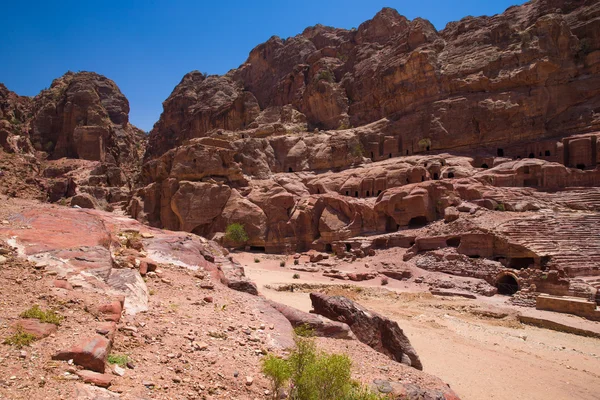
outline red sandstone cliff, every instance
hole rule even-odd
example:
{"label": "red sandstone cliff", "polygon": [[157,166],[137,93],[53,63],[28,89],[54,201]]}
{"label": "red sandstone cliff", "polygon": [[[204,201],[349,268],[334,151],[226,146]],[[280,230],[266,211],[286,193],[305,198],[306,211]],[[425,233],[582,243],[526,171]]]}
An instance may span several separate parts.
{"label": "red sandstone cliff", "polygon": [[[510,143],[600,130],[600,120],[596,111],[600,105],[599,49],[600,35],[599,4],[595,1],[536,0],[507,10],[502,14],[491,17],[467,17],[438,32],[429,21],[418,18],[411,22],[388,7],[355,30],[338,29],[319,25],[306,29],[302,34],[286,39],[274,37],[253,49],[245,63],[223,76],[205,76],[197,72],[187,74],[164,103],[164,112],[151,134],[148,157],[155,157],[191,138],[210,136],[215,130],[246,131],[248,137],[288,131],[358,127],[384,118],[386,134],[396,138],[394,153],[418,152],[427,148],[431,150],[482,147],[501,147]],[[383,155],[383,140],[372,136],[366,144],[377,142],[374,157]]]}

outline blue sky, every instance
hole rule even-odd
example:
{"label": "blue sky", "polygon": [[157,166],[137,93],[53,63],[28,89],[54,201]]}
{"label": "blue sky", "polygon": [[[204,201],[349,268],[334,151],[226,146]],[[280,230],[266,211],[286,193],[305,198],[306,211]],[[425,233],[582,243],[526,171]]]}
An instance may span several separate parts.
{"label": "blue sky", "polygon": [[383,7],[393,7],[410,19],[420,16],[429,20],[440,30],[448,23],[466,16],[492,15],[503,12],[507,7],[525,2],[521,0],[410,0],[392,1],[366,0],[242,1],[164,1],[144,0],[98,1],[90,0],[38,1],[4,1],[0,26],[0,82],[19,94],[33,96],[67,71],[95,71],[115,81],[130,101],[132,123],[148,132],[162,113],[162,103],[185,74],[193,69],[213,74],[222,74],[244,62],[250,50],[273,35],[288,37],[302,32],[304,28],[318,23],[349,29],[372,17]]}

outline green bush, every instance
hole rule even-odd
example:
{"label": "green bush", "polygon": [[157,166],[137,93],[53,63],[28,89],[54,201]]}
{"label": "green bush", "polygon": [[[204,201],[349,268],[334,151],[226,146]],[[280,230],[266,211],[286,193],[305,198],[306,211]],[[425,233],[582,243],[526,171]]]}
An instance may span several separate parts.
{"label": "green bush", "polygon": [[296,273],[294,273],[292,278],[295,279],[299,279],[300,277],[300,275]]}
{"label": "green bush", "polygon": [[249,239],[246,233],[245,229],[243,225],[239,223],[232,223],[227,226],[226,231],[225,238],[230,241],[238,244],[246,242]]}
{"label": "green bush", "polygon": [[372,392],[367,388],[351,380],[351,359],[346,355],[334,354],[318,351],[311,330],[304,327],[295,328],[295,341],[296,347],[291,353],[289,359],[281,359],[269,354],[262,362],[262,371],[271,381],[273,392],[273,399],[278,399],[281,390],[287,388],[289,392],[289,398],[293,400],[329,400],[333,399],[348,400],[372,400],[383,399],[379,395]]}
{"label": "green bush", "polygon": [[128,355],[110,354],[107,359],[108,363],[113,364],[120,365],[118,366],[124,367],[129,362],[129,358]]}
{"label": "green bush", "polygon": [[14,334],[4,340],[3,343],[9,345],[15,346],[17,348],[21,348],[29,345],[36,340],[36,337],[32,334],[25,332],[19,328]]}
{"label": "green bush", "polygon": [[361,142],[356,142],[358,143],[353,144],[351,148],[351,154],[355,157],[360,158],[364,156],[365,150]]}
{"label": "green bush", "polygon": [[329,82],[334,82],[334,76],[331,71],[327,70],[320,70],[317,76],[317,81],[324,80],[328,81]]}
{"label": "green bush", "polygon": [[64,317],[58,314],[54,310],[43,311],[38,305],[34,305],[29,309],[21,313],[19,317],[26,318],[32,318],[40,320],[41,322],[54,324],[59,326],[64,318]]}
{"label": "green bush", "polygon": [[496,211],[500,211],[502,212],[506,211],[505,205],[502,203],[500,203],[496,205],[495,208]]}
{"label": "green bush", "polygon": [[429,149],[431,146],[431,139],[427,138],[425,138],[420,140],[419,139],[418,145],[421,150],[429,150]]}
{"label": "green bush", "polygon": [[285,267],[286,263],[286,262],[282,260],[279,265],[281,266],[279,267]]}

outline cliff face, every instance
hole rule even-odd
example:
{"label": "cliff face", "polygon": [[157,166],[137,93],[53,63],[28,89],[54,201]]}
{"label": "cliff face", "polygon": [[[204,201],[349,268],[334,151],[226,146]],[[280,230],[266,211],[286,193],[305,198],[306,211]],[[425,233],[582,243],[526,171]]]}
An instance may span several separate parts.
{"label": "cliff face", "polygon": [[119,164],[131,164],[135,162],[142,131],[129,124],[129,102],[113,81],[94,72],[69,73],[53,81],[49,89],[43,91],[33,99],[33,117],[31,123],[31,141],[36,149],[46,151],[52,159],[64,157],[75,158]]}
{"label": "cliff face", "polygon": [[53,81],[51,86],[33,98],[19,96],[0,85],[0,148],[7,153],[14,153],[14,157],[6,157],[0,153],[0,170],[6,170],[5,175],[0,184],[0,191],[12,196],[31,197],[54,202],[68,197],[79,196],[73,204],[89,207],[124,201],[140,169],[142,157],[145,151],[146,138],[143,132],[129,123],[129,102],[112,80],[92,72],[68,73]]}
{"label": "cliff face", "polygon": [[[600,126],[597,110],[600,105],[599,49],[600,45],[600,5],[594,1],[537,1],[508,9],[505,13],[491,17],[468,17],[448,24],[444,30],[438,32],[429,21],[418,18],[411,22],[388,7],[354,31],[321,26],[307,28],[302,34],[283,40],[275,36],[252,50],[246,62],[224,76],[204,76],[196,71],[186,75],[164,104],[164,112],[151,134],[148,157],[155,157],[191,138],[208,136],[218,129],[235,131],[248,130],[250,135],[289,131],[358,127],[384,118],[402,138],[401,149],[418,150],[418,142],[426,138],[432,150],[480,147],[598,130]],[[297,120],[308,125],[292,125],[279,117],[265,122],[263,114],[278,114],[285,106],[299,114]]]}
{"label": "cliff face", "polygon": [[[494,17],[467,17],[438,31],[424,19],[408,20],[388,7],[353,31],[317,26],[286,40],[274,37],[252,50],[246,63],[222,76],[206,76],[198,72],[188,73],[164,103],[164,111],[150,135],[140,187],[129,206],[132,215],[155,226],[188,231],[219,239],[229,223],[243,223],[250,238],[246,244],[275,252],[313,249],[328,250],[351,237],[367,234],[386,234],[415,221],[432,222],[461,200],[484,200],[500,186],[524,186],[554,190],[572,186],[594,186],[600,184],[597,165],[600,161],[600,11],[598,1],[537,1],[514,7]],[[520,165],[520,158],[540,158],[532,164]],[[494,210],[494,202],[486,201],[486,206]],[[506,207],[523,208],[507,201]]]}

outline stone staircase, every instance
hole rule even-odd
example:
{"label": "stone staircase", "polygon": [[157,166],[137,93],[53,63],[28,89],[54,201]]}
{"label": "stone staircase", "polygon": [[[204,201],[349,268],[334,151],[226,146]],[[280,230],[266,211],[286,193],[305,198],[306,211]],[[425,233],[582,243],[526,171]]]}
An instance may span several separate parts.
{"label": "stone staircase", "polygon": [[525,246],[540,256],[551,256],[550,260],[547,266],[551,268],[564,270],[569,277],[592,276],[600,275],[600,214],[592,213],[580,213],[576,214],[562,213],[547,215],[526,219],[509,221],[498,228],[500,233],[507,237],[508,241]]}
{"label": "stone staircase", "polygon": [[596,303],[600,306],[600,275],[596,275],[594,276],[590,276],[580,277],[580,280],[585,283],[594,288],[597,290],[595,299]]}
{"label": "stone staircase", "polygon": [[579,210],[600,211],[600,188],[576,188],[578,189],[573,189],[550,193],[543,193],[544,198],[552,201],[569,208]]}

